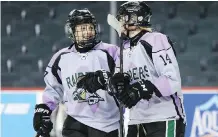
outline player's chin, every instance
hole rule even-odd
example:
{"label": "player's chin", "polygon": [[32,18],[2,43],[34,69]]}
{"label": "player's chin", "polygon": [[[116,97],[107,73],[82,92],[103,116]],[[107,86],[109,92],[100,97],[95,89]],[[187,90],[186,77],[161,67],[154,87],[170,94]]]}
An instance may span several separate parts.
{"label": "player's chin", "polygon": [[133,31],[137,30],[138,26],[128,26],[127,24],[126,29],[128,31]]}

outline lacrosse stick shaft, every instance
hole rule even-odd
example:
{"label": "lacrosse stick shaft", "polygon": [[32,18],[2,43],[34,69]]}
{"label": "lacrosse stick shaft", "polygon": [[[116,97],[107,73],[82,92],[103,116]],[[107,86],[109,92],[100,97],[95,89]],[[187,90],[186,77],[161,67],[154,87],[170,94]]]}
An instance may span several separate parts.
{"label": "lacrosse stick shaft", "polygon": [[[121,102],[119,106],[120,116],[120,130],[119,137],[124,137],[124,117],[123,112],[124,108],[122,103]],[[120,73],[123,73],[123,47],[124,49],[123,44],[122,36],[119,40],[120,46]]]}
{"label": "lacrosse stick shaft", "polygon": [[[123,40],[121,34],[122,30],[122,26],[121,28],[122,24],[113,16],[114,15],[108,14],[107,21],[110,26],[117,31],[119,37],[120,37],[119,41],[120,49],[120,73],[123,73],[123,47],[124,49],[123,44]],[[123,113],[124,107],[122,103],[119,104],[120,121],[120,126],[119,137],[124,137],[124,118]]]}

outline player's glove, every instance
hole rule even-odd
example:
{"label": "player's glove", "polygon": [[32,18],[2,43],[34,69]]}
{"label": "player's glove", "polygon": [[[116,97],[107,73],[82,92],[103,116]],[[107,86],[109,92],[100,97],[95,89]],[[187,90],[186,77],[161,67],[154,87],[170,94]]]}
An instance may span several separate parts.
{"label": "player's glove", "polygon": [[50,116],[52,112],[46,104],[39,104],[35,106],[35,111],[33,121],[33,125],[34,129],[37,133],[38,136],[46,137],[50,137],[49,133],[50,133],[53,127],[53,125],[51,121]]}
{"label": "player's glove", "polygon": [[142,80],[141,82],[137,82],[131,85],[130,84],[129,91],[128,89],[126,93],[125,91],[125,95],[124,97],[120,97],[120,100],[126,107],[131,108],[137,104],[141,99],[144,99],[149,100],[152,96],[152,95],[154,92],[154,86],[150,81],[146,80]]}
{"label": "player's glove", "polygon": [[150,81],[146,80],[142,80],[141,83],[137,82],[131,85],[129,84],[130,82],[130,76],[126,73],[116,73],[110,80],[110,90],[111,90],[113,95],[116,96],[117,99],[126,106],[126,107],[131,108],[137,104],[141,99],[145,99],[149,100],[152,96],[153,93],[157,91],[157,89]]}
{"label": "player's glove", "polygon": [[82,76],[78,78],[77,87],[78,88],[82,88],[84,89],[90,93],[94,93],[98,90],[101,89],[106,90],[107,88],[107,84],[108,80],[111,75],[111,73],[104,70],[99,70],[95,72],[90,72],[85,75]]}
{"label": "player's glove", "polygon": [[116,73],[110,78],[109,83],[110,90],[110,95],[111,95],[115,96],[120,102],[120,99],[123,97],[121,96],[125,96],[125,93],[128,89],[130,85],[129,86],[130,80],[130,75],[127,73]]}

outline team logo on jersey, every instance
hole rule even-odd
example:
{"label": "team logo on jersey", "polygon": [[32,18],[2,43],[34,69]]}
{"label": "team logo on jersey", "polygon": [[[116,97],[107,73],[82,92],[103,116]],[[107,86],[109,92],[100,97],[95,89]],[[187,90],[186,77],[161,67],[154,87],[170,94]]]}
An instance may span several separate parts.
{"label": "team logo on jersey", "polygon": [[196,107],[195,110],[192,126],[191,135],[189,136],[194,137],[203,137],[205,136],[218,137],[218,95],[215,95],[209,100],[203,104],[200,104],[202,105]]}
{"label": "team logo on jersey", "polygon": [[94,105],[100,102],[100,101],[104,101],[104,99],[100,97],[97,93],[94,93],[90,94],[92,93],[87,93],[84,89],[80,89],[76,91],[74,91],[73,96],[74,96],[74,100],[76,100],[80,103],[86,102],[90,105]]}

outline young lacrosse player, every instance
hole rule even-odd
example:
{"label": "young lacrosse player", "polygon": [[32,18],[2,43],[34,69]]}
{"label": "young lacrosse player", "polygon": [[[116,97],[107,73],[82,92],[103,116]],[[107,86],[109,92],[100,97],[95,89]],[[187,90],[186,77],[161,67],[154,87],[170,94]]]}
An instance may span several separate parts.
{"label": "young lacrosse player", "polygon": [[[64,123],[62,133],[63,137],[118,137],[119,119],[119,111],[116,103],[113,97],[109,95],[106,89],[107,74],[115,72],[114,71],[117,52],[118,48],[114,45],[104,43],[98,39],[97,21],[92,13],[88,9],[78,10],[75,9],[70,12],[67,22],[68,30],[70,39],[74,42],[68,49],[64,49],[54,55],[45,71],[44,78],[46,85],[46,87],[43,93],[43,104],[37,104],[35,108],[35,112],[33,120],[33,125],[38,136],[48,137],[53,125],[50,119],[50,115],[60,102],[63,102],[66,108],[67,117]],[[83,87],[89,84],[89,89]]]}
{"label": "young lacrosse player", "polygon": [[122,27],[116,31],[122,30],[122,35],[125,40],[122,46],[124,47],[123,56],[123,65],[124,73],[117,73],[110,79],[111,89],[114,90],[113,93],[120,102],[127,108],[129,108],[128,123],[128,130],[127,137],[184,137],[186,120],[183,102],[183,95],[181,89],[181,81],[178,63],[177,62],[175,50],[173,49],[173,45],[169,38],[164,34],[152,31],[150,21],[152,14],[151,10],[145,2],[126,2],[120,6],[118,11],[117,20],[122,23]]}

